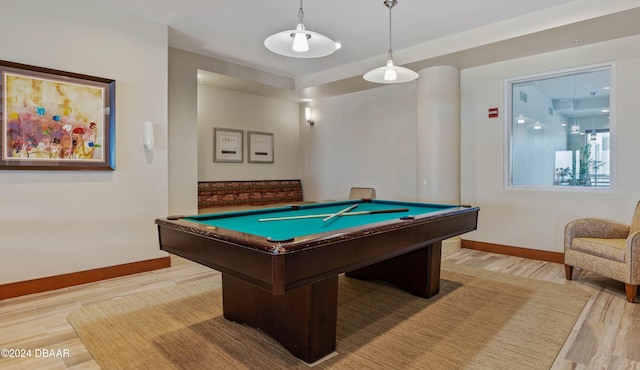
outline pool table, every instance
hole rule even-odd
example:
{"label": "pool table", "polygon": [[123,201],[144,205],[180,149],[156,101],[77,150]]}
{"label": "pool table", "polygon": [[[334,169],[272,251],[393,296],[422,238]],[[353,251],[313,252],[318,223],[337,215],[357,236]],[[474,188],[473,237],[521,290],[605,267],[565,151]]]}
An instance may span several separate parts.
{"label": "pool table", "polygon": [[335,351],[337,313],[338,275],[344,273],[349,277],[387,281],[418,296],[428,298],[438,293],[440,280],[441,241],[476,229],[479,207],[364,199],[189,216],[172,216],[156,220],[161,249],[222,272],[223,313],[226,319],[259,328],[274,338],[294,355],[309,364]]}

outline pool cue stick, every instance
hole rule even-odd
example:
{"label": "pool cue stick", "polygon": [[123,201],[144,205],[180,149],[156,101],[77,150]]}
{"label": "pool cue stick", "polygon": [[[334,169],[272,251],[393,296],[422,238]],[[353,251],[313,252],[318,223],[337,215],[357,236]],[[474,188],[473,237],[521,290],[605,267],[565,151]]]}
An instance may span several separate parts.
{"label": "pool cue stick", "polygon": [[359,204],[355,204],[342,210],[323,219],[322,221],[325,222],[335,217],[342,215],[342,214],[352,210],[353,209],[359,206],[357,205]]}
{"label": "pool cue stick", "polygon": [[[268,218],[258,219],[259,222],[277,221],[292,220],[301,219],[318,218],[327,217],[333,214],[310,214],[312,215],[291,216],[281,217]],[[363,215],[384,213],[405,212],[410,210],[407,208],[397,208],[395,209],[391,209],[373,210],[367,211],[345,212],[340,216],[352,216]]]}

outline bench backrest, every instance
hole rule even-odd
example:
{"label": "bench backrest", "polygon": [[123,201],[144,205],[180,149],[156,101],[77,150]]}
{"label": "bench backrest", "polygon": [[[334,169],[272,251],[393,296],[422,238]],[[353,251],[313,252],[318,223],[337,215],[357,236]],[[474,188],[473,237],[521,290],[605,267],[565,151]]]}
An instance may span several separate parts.
{"label": "bench backrest", "polygon": [[198,183],[198,208],[256,205],[262,205],[280,203],[297,202],[301,202],[303,199],[301,180],[258,180],[256,181],[204,181]]}

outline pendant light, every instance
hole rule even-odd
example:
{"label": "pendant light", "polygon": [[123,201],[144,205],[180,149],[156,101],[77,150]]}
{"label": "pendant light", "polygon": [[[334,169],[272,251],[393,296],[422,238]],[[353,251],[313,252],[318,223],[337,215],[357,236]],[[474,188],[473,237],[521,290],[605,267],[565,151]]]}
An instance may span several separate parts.
{"label": "pendant light", "polygon": [[576,103],[577,99],[577,77],[578,76],[574,75],[574,93],[573,102],[572,106],[574,107],[573,110],[573,123],[571,126],[570,130],[571,134],[578,134],[580,131],[580,124],[576,117],[575,110]]}
{"label": "pendant light", "polygon": [[335,52],[338,47],[336,42],[321,34],[311,31],[305,29],[304,22],[304,16],[302,0],[300,0],[300,5],[298,13],[298,22],[296,29],[279,32],[266,38],[264,42],[265,47],[274,53],[289,57],[300,58],[314,58],[326,56]]}
{"label": "pendant light", "polygon": [[418,74],[410,69],[395,65],[393,61],[392,43],[391,10],[397,4],[397,0],[385,0],[384,4],[389,10],[389,50],[387,56],[387,61],[385,66],[374,69],[364,74],[363,78],[368,81],[376,83],[390,84],[397,83],[402,83],[412,81],[418,78]]}
{"label": "pendant light", "polygon": [[596,141],[597,139],[597,132],[595,128],[595,114],[593,114],[592,117],[592,130],[590,134],[590,140],[592,141]]}
{"label": "pendant light", "polygon": [[580,129],[579,122],[578,120],[574,118],[574,122],[572,126],[571,127],[571,134],[576,134],[580,133]]}

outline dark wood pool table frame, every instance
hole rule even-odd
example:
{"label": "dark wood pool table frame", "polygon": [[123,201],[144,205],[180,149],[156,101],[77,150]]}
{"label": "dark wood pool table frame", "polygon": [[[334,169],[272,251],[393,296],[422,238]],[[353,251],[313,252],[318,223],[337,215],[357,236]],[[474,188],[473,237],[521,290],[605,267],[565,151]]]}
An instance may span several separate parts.
{"label": "dark wood pool table frame", "polygon": [[338,289],[338,276],[342,273],[355,278],[384,280],[421,297],[428,298],[438,293],[440,282],[441,241],[476,229],[479,209],[475,207],[462,206],[431,214],[419,215],[410,219],[400,219],[352,228],[329,234],[319,234],[296,238],[292,241],[275,243],[254,235],[206,226],[175,217],[157,219],[160,245],[161,249],[222,272],[223,313],[226,319],[259,328],[270,335],[297,357],[308,363],[312,363],[335,351]]}

